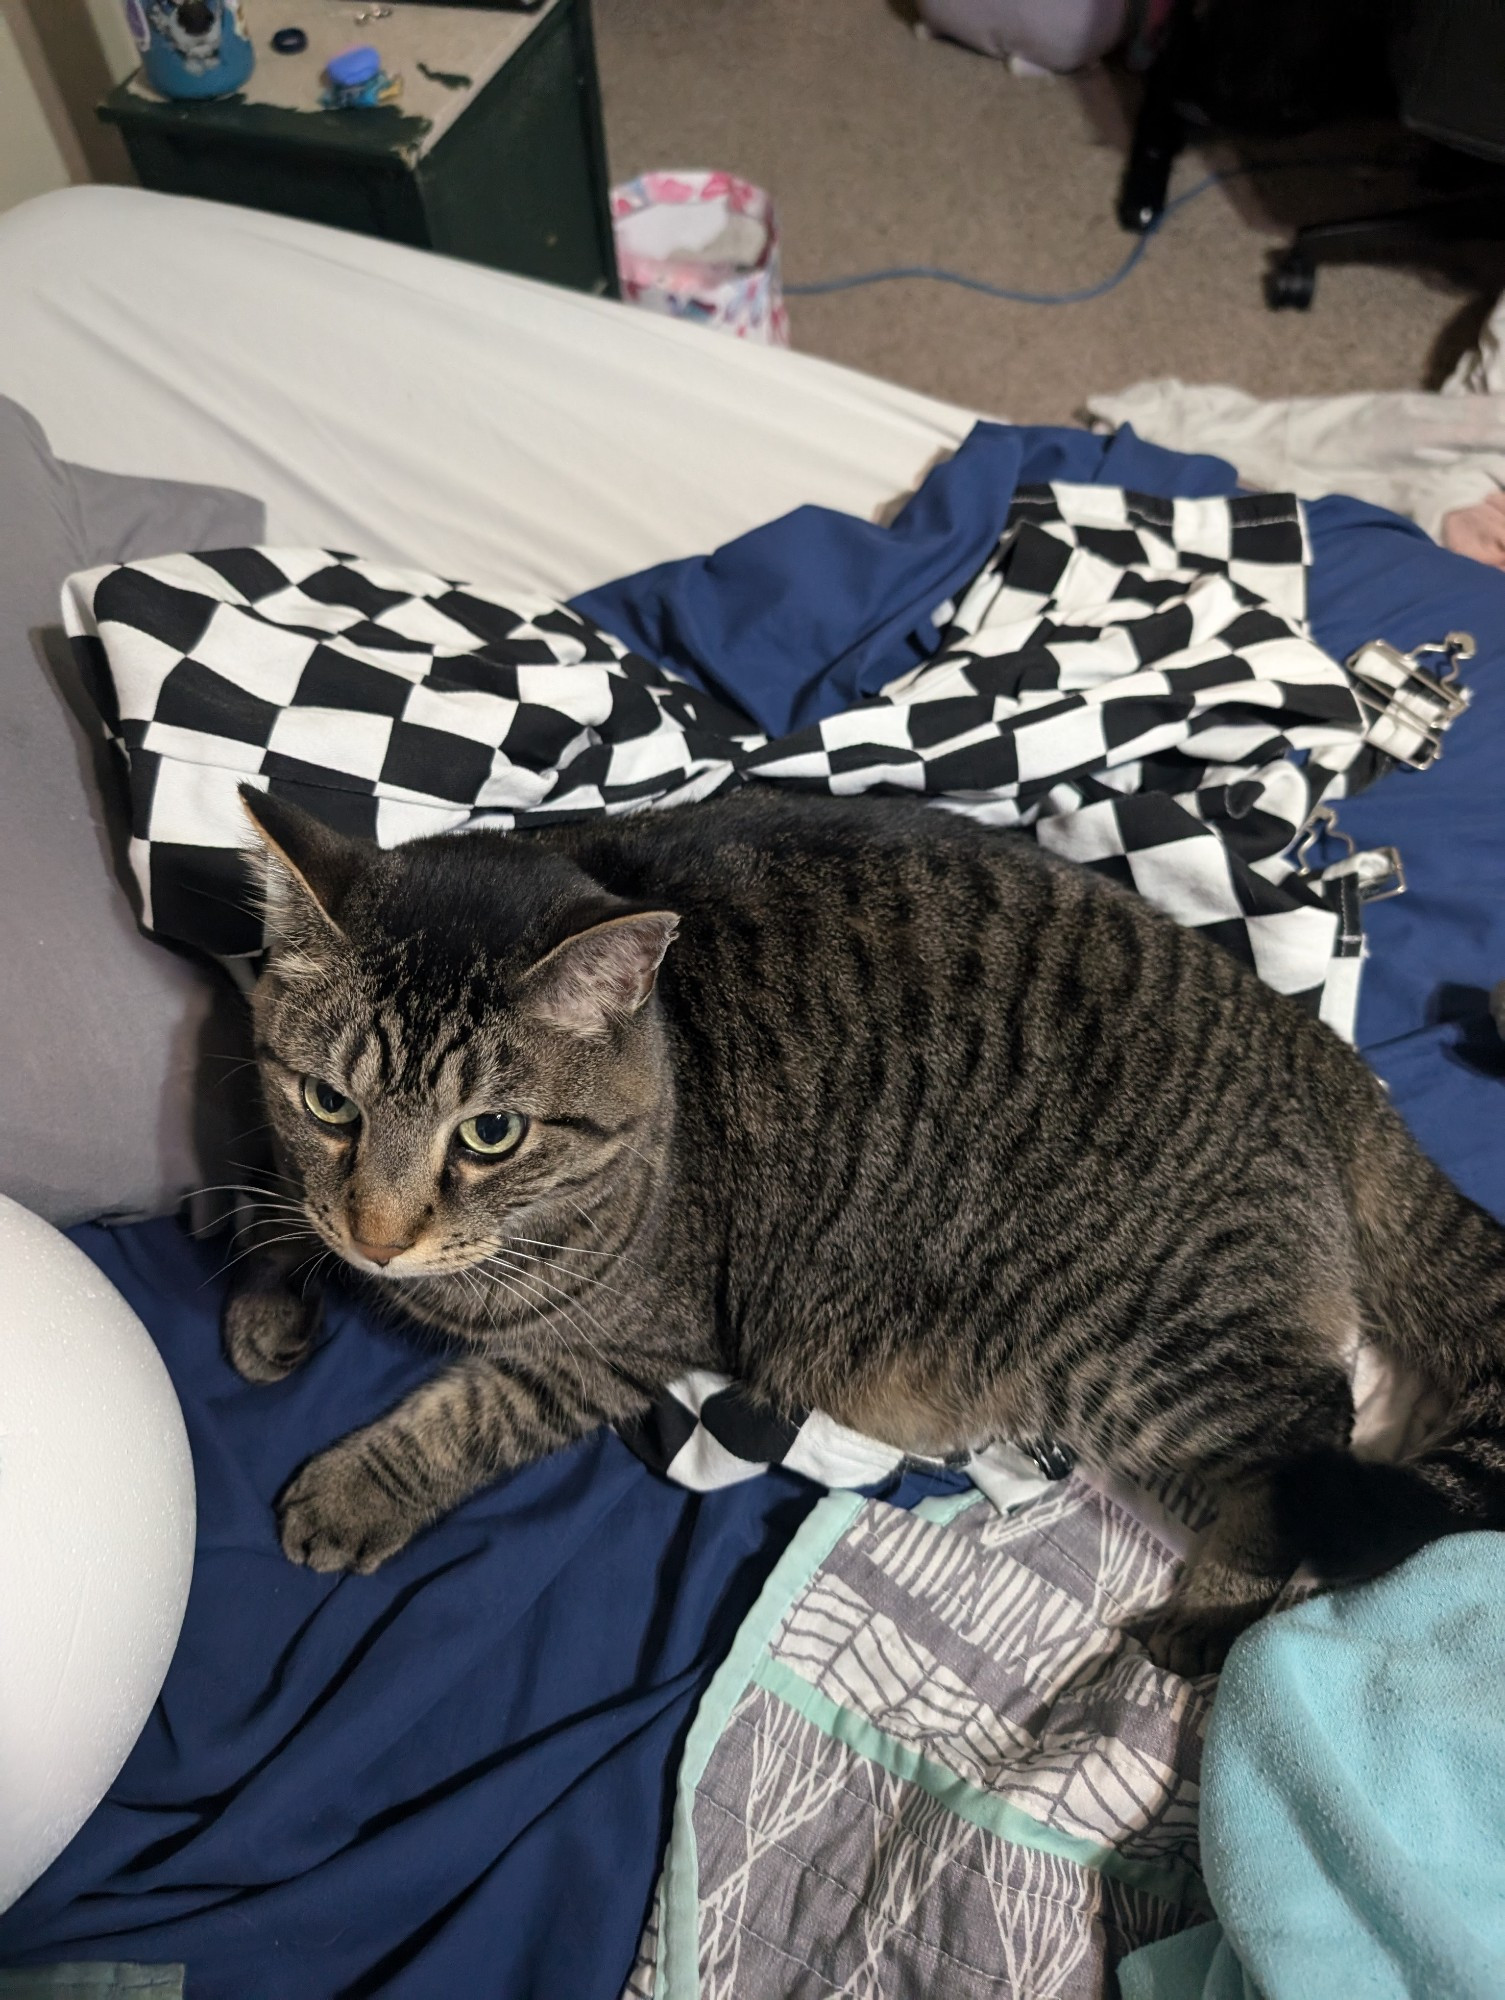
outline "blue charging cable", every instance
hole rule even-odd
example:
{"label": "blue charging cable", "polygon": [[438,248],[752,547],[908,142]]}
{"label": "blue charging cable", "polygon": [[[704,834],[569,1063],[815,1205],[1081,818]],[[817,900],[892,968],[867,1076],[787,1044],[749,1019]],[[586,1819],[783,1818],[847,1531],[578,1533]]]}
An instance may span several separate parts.
{"label": "blue charging cable", "polygon": [[1272,172],[1381,166],[1373,159],[1309,159],[1247,165],[1213,172],[1167,202],[1161,211],[1138,237],[1120,266],[1101,282],[1073,291],[1060,293],[1032,292],[1001,286],[940,267],[923,265],[899,266],[804,283],[785,283],[783,291],[789,297],[831,294],[896,280],[925,280],[956,285],[993,298],[1032,306],[1066,306],[1098,299],[1122,284],[1142,261],[1156,235],[1176,213],[1218,185],[1239,177]]}

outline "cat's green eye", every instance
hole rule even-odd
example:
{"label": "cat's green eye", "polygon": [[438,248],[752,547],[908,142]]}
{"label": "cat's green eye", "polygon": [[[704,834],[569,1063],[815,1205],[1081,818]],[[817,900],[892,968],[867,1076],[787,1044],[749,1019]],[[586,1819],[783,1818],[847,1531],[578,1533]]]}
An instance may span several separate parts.
{"label": "cat's green eye", "polygon": [[457,1135],[462,1146],[473,1155],[487,1159],[497,1159],[514,1150],[526,1133],[528,1122],[525,1116],[515,1111],[480,1114],[460,1122]]}
{"label": "cat's green eye", "polygon": [[361,1116],[358,1105],[321,1079],[310,1076],[304,1078],[302,1090],[305,1106],[320,1123],[335,1127],[345,1127],[355,1124]]}

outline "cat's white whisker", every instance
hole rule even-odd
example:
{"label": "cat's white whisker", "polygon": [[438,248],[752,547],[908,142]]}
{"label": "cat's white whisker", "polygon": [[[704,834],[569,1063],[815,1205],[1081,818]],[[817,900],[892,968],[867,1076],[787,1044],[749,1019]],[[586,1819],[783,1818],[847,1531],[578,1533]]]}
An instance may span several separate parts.
{"label": "cat's white whisker", "polygon": [[[572,1295],[536,1276],[532,1271],[520,1271],[514,1266],[505,1266],[491,1272],[498,1282],[506,1282],[502,1275],[503,1269],[514,1282],[527,1284],[534,1288],[542,1287],[546,1311],[563,1318],[571,1325],[585,1343],[608,1367],[612,1365],[608,1355],[589,1335],[569,1311],[556,1301],[561,1300],[570,1306],[576,1306],[609,1343],[611,1339],[609,1331]],[[492,1262],[488,1259],[483,1263],[483,1269]]]}
{"label": "cat's white whisker", "polygon": [[[489,1274],[494,1283],[536,1317],[538,1307],[512,1283],[499,1274]],[[584,1370],[577,1356],[567,1341],[560,1344],[560,1352],[569,1360],[578,1381],[583,1399],[589,1402],[589,1388]],[[494,1331],[496,1325],[494,1315],[487,1315]]]}
{"label": "cat's white whisker", "polygon": [[[585,1344],[609,1369],[612,1365],[609,1352],[594,1340],[569,1307],[579,1305],[579,1301],[538,1279],[531,1273],[521,1272],[513,1268],[508,1274],[514,1281],[530,1285],[544,1302],[540,1310],[545,1316],[554,1315],[563,1318]],[[611,1336],[599,1320],[587,1312],[584,1316],[610,1344]],[[489,1275],[497,1279],[502,1274],[493,1270]]]}
{"label": "cat's white whisker", "polygon": [[216,1192],[231,1192],[248,1194],[261,1199],[275,1198],[276,1191],[270,1191],[259,1185],[251,1183],[220,1183],[201,1186],[190,1191],[194,1196]]}
{"label": "cat's white whisker", "polygon": [[256,1162],[244,1162],[234,1158],[227,1157],[227,1164],[245,1171],[256,1173],[264,1180],[281,1181],[301,1191],[302,1183],[297,1177]]}
{"label": "cat's white whisker", "polygon": [[[612,1286],[606,1278],[595,1272],[572,1266],[552,1263],[551,1259],[532,1250],[516,1248],[517,1244],[534,1240],[511,1237],[497,1237],[483,1240],[479,1247],[483,1256],[503,1254],[545,1270],[551,1269],[575,1282],[594,1284],[626,1296],[625,1288]],[[586,1253],[591,1255],[614,1256],[610,1251]],[[551,1250],[561,1246],[547,1244],[540,1247]]]}
{"label": "cat's white whisker", "polygon": [[549,1260],[524,1251],[510,1250],[497,1246],[489,1255],[506,1255],[529,1267],[544,1271],[554,1268],[561,1270],[561,1275],[568,1275],[573,1282],[593,1285],[607,1295],[626,1298],[631,1295],[625,1287],[613,1285],[606,1279],[596,1274],[570,1267],[551,1267]]}
{"label": "cat's white whisker", "polygon": [[[334,1252],[326,1248],[321,1254],[307,1261],[311,1263],[312,1267],[304,1278],[300,1294],[306,1299],[310,1285],[319,1274],[321,1267],[334,1256]],[[294,1276],[297,1270],[304,1267],[295,1267]]]}
{"label": "cat's white whisker", "polygon": [[571,1254],[608,1257],[619,1254],[608,1249],[597,1249],[592,1247],[563,1244],[513,1235],[509,1235],[500,1240],[510,1244],[535,1245],[540,1248]]}
{"label": "cat's white whisker", "polygon": [[237,1219],[231,1233],[231,1244],[238,1245],[254,1233],[279,1225],[291,1225],[296,1228],[307,1226],[308,1218],[302,1207],[282,1209],[267,1207]]}
{"label": "cat's white whisker", "polygon": [[230,1258],[216,1271],[203,1281],[204,1287],[224,1277],[227,1272],[246,1257],[304,1238],[316,1239],[312,1230],[307,1228],[291,1231],[251,1245]]}

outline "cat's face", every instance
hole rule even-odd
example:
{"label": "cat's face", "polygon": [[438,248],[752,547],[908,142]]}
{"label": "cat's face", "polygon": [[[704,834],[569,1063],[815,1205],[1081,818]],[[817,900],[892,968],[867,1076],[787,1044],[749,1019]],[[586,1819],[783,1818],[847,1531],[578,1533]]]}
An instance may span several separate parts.
{"label": "cat's face", "polygon": [[386,852],[342,837],[282,803],[257,795],[246,802],[269,846],[269,924],[277,940],[254,998],[257,1050],[268,1116],[299,1182],[307,1218],[326,1244],[359,1270],[398,1279],[438,1276],[477,1265],[515,1241],[539,1240],[561,1210],[589,1217],[625,1158],[663,1128],[671,1097],[661,1026],[648,998],[677,919],[617,904],[565,859],[495,834],[451,837]]}

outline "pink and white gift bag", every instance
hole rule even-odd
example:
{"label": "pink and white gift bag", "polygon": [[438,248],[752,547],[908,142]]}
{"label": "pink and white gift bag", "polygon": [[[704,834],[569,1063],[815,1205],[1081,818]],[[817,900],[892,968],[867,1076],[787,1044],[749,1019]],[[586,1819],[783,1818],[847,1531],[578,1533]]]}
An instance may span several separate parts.
{"label": "pink and white gift bag", "polygon": [[772,199],[761,188],[724,172],[651,172],[612,190],[611,201],[617,258],[623,297],[633,304],[729,332],[758,344],[788,346],[788,319],[782,296],[778,228]]}

